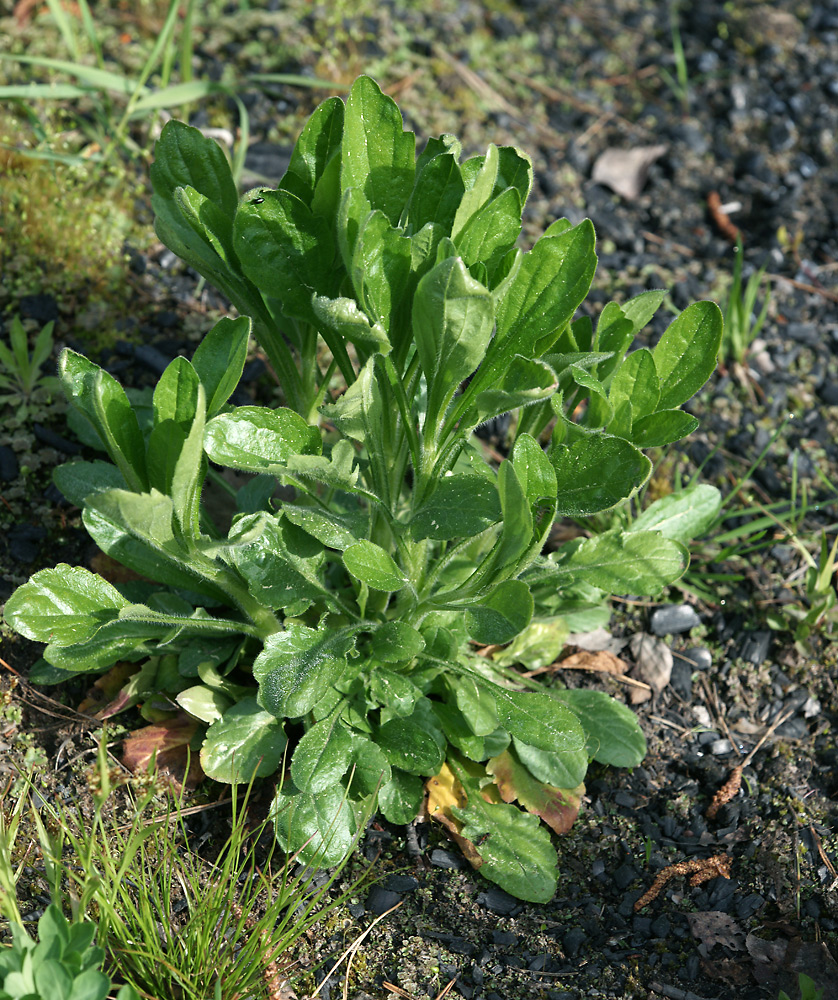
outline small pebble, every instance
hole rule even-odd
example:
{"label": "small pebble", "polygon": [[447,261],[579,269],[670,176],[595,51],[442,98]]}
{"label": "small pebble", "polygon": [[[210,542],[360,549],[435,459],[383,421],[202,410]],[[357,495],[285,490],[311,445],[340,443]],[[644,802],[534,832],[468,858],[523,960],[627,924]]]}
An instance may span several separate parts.
{"label": "small pebble", "polygon": [[651,629],[656,635],[661,636],[669,634],[686,632],[702,623],[694,609],[689,605],[671,605],[658,608],[653,612],[650,621]]}
{"label": "small pebble", "polygon": [[636,869],[631,865],[627,864],[623,864],[612,874],[612,879],[616,887],[621,891],[626,889],[638,876]]}
{"label": "small pebble", "polygon": [[465,866],[465,862],[462,857],[444,849],[437,848],[432,851],[430,858],[431,864],[437,867],[455,870],[460,870]]}
{"label": "small pebble", "polygon": [[500,888],[494,887],[489,887],[486,891],[478,894],[476,898],[477,903],[484,906],[491,911],[499,915],[507,915],[512,913],[519,905],[518,901],[513,897]]}

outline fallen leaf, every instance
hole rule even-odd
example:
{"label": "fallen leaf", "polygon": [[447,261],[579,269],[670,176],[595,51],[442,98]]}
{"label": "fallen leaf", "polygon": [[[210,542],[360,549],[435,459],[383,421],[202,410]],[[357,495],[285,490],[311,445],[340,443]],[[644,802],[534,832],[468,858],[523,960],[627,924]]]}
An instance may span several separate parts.
{"label": "fallen leaf", "polygon": [[577,652],[572,654],[561,661],[559,665],[565,669],[577,669],[608,673],[616,675],[623,675],[628,669],[626,662],[607,650],[592,651],[581,649]]}
{"label": "fallen leaf", "polygon": [[123,744],[123,764],[134,773],[145,772],[156,754],[156,766],[159,774],[169,779],[177,794],[185,787],[194,789],[204,776],[197,751],[190,754],[190,744],[198,729],[199,723],[183,713],[171,718],[137,730],[127,737]]}
{"label": "fallen leaf", "polygon": [[80,712],[95,715],[101,719],[106,719],[122,709],[128,706],[128,696],[122,697],[123,688],[131,676],[140,671],[139,664],[126,662],[118,662],[94,682],[79,707]]}
{"label": "fallen leaf", "polygon": [[695,913],[687,913],[686,917],[693,937],[700,942],[699,949],[700,954],[706,956],[713,947],[718,944],[734,951],[742,951],[745,947],[745,935],[737,923],[726,913],[719,911],[707,911]]}
{"label": "fallen leaf", "polygon": [[[661,640],[647,633],[637,633],[630,638],[629,646],[635,662],[631,675],[647,684],[657,696],[669,684],[673,663],[673,654],[669,647]],[[630,693],[631,704],[637,704],[650,698],[649,691],[633,688]]]}
{"label": "fallen leaf", "polygon": [[571,633],[567,640],[568,644],[591,652],[602,651],[607,651],[616,655],[622,650],[628,639],[614,636],[606,627],[600,627],[592,631],[581,633]]}
{"label": "fallen leaf", "polygon": [[630,149],[607,148],[595,161],[592,172],[592,180],[610,188],[626,200],[632,201],[638,198],[646,182],[651,165],[666,152],[668,147],[662,144],[651,146],[637,147]]}
{"label": "fallen leaf", "polygon": [[522,807],[539,817],[558,834],[568,833],[577,817],[585,787],[583,783],[573,790],[560,789],[540,782],[530,774],[525,767],[507,750],[486,762],[486,771],[493,775],[500,796],[506,804],[517,800]]}

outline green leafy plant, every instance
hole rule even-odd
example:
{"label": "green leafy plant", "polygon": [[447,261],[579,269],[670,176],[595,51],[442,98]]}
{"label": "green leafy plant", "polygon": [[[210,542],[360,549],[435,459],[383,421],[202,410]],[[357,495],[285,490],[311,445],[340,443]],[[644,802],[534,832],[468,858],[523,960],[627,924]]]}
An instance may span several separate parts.
{"label": "green leafy plant", "polygon": [[742,280],[743,262],[743,247],[741,239],[737,238],[732,280],[724,311],[724,328],[720,351],[720,360],[726,362],[733,361],[741,366],[750,347],[764,325],[770,303],[770,285],[766,290],[759,313],[755,314],[756,306],[767,264],[751,275],[743,288]]}
{"label": "green leafy plant", "polygon": [[0,403],[16,406],[18,419],[27,419],[33,397],[38,390],[53,392],[59,388],[59,381],[56,377],[43,375],[41,369],[52,354],[53,344],[52,334],[54,323],[49,321],[36,336],[31,355],[29,351],[27,334],[19,317],[14,315],[10,324],[10,346],[0,342]]}
{"label": "green leafy plant", "polygon": [[[38,941],[33,940],[20,924],[11,924],[12,944],[0,950],[0,1000],[106,1000],[111,988],[111,980],[99,969],[105,957],[104,949],[93,945],[97,925],[89,921],[69,923],[57,905],[50,904],[38,922]],[[139,994],[127,983],[118,991],[117,1000],[139,1000]]]}
{"label": "green leafy plant", "polygon": [[[243,316],[218,322],[189,361],[178,357],[163,374],[148,405],[132,404],[114,378],[69,349],[60,358],[60,377],[89,434],[112,459],[64,466],[55,479],[102,550],[151,581],[115,586],[78,566],[41,570],[6,602],[6,621],[27,637],[46,642],[47,672],[102,670],[126,658],[139,664],[125,700],[167,697],[204,726],[201,766],[214,779],[231,782],[275,772],[287,755],[291,766],[271,811],[282,847],[334,863],[348,852],[363,816],[375,807],[394,824],[413,820],[423,801],[423,778],[435,778],[440,815],[468,841],[482,873],[524,899],[547,900],[555,889],[557,857],[541,818],[558,831],[572,823],[589,760],[634,767],[646,748],[631,710],[599,691],[547,689],[475,649],[515,642],[520,663],[571,617],[605,607],[608,593],[654,594],[685,572],[686,543],[707,494],[692,494],[677,511],[661,500],[640,523],[542,552],[556,516],[585,516],[617,505],[643,486],[652,465],[640,449],[678,441],[698,424],[678,408],[702,386],[716,365],[722,315],[712,302],[695,303],[677,317],[653,350],[626,351],[665,297],[655,290],[603,308],[596,325],[577,313],[596,269],[593,226],[556,220],[526,254],[516,247],[533,170],[527,156],[507,146],[464,160],[455,137],[430,138],[418,158],[396,104],[363,76],[344,102],[331,98],[313,112],[278,189],[256,189],[240,200],[222,150],[196,130],[172,121],[163,130],[152,171],[157,230],[162,240],[228,295]],[[251,323],[279,375],[289,407],[227,405],[242,371]],[[238,510],[230,526],[215,524],[201,500],[212,463],[254,476],[235,495]],[[510,456],[496,468],[486,459],[473,430],[509,410],[516,414]]]}

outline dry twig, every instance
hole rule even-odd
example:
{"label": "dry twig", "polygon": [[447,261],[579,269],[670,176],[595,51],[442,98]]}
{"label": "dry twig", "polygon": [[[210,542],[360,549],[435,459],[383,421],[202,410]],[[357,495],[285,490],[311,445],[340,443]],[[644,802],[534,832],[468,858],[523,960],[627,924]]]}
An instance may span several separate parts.
{"label": "dry twig", "polygon": [[706,859],[690,859],[670,865],[658,872],[650,889],[639,898],[634,904],[634,910],[638,911],[651,902],[657,897],[668,881],[677,876],[691,875],[689,883],[692,887],[719,876],[729,879],[731,860],[728,855],[721,853]]}

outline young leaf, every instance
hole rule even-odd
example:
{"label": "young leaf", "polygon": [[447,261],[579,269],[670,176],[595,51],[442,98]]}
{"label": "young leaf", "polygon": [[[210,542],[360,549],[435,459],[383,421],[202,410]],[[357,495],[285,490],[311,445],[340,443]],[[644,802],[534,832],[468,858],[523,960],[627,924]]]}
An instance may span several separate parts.
{"label": "young leaf", "polygon": [[216,415],[231,396],[240,380],[244,366],[252,323],[249,317],[243,316],[234,320],[227,317],[220,319],[204,337],[194,354],[192,364],[204,388],[207,402],[206,408],[208,419]]}
{"label": "young leaf", "polygon": [[370,639],[370,653],[378,660],[395,663],[410,660],[421,652],[425,644],[421,634],[406,622],[396,621],[389,621],[376,628]]}
{"label": "young leaf", "polygon": [[401,114],[393,98],[383,95],[377,84],[370,77],[360,76],[353,85],[347,100],[342,145],[341,189],[360,188],[372,209],[380,209],[394,227],[397,223],[413,188],[415,164],[415,135],[404,130]]}
{"label": "young leaf", "polygon": [[334,156],[339,156],[343,134],[344,104],[339,98],[334,97],[326,100],[317,107],[305,125],[293,150],[288,168],[277,187],[291,192],[311,208],[317,186]]}
{"label": "young leaf", "polygon": [[116,618],[121,608],[128,606],[129,602],[108,582],[81,567],[72,567],[63,563],[56,567],[39,571],[13,593],[5,604],[5,618],[9,625],[27,638],[60,646],[68,646],[91,639],[106,623]]}
{"label": "young leaf", "polygon": [[109,454],[131,489],[141,491],[148,489],[145,446],[136,416],[123,389],[113,377],[83,356],[65,348],[60,355],[58,366],[59,376],[68,398],[92,424]]}
{"label": "young leaf", "polygon": [[513,188],[509,187],[473,215],[453,239],[458,251],[468,267],[483,261],[489,266],[493,260],[513,247],[521,231],[521,217],[522,205],[519,193]]}
{"label": "young leaf", "polygon": [[319,867],[331,867],[341,862],[351,849],[358,826],[357,806],[348,797],[343,787],[338,783],[314,795],[305,793],[296,788],[288,778],[279,789],[272,805],[270,815],[278,841],[286,853],[299,852],[299,860],[305,864],[315,864]]}
{"label": "young leaf", "polygon": [[498,147],[490,143],[485,156],[474,157],[464,163],[461,168],[466,190],[457,209],[451,231],[451,239],[455,240],[475,214],[488,204],[494,193],[500,159]]}
{"label": "young leaf", "polygon": [[431,158],[418,175],[408,208],[408,219],[411,233],[415,234],[427,224],[432,223],[439,226],[445,235],[450,235],[455,215],[465,190],[461,172],[455,156],[451,153],[443,152]]}
{"label": "young leaf", "polygon": [[[564,445],[554,446],[549,457],[557,475],[557,514],[572,517],[586,516],[609,509],[628,497],[647,479],[651,469],[651,462],[641,453],[624,439],[602,435],[587,435],[568,447]],[[603,469],[608,469],[608,476],[603,475]]]}
{"label": "young leaf", "polygon": [[436,265],[420,281],[415,294],[412,314],[414,338],[429,391],[428,419],[433,420],[440,414],[463,380],[473,373],[484,355],[492,333],[494,314],[492,299],[487,289],[469,275],[460,257],[449,257]]}
{"label": "young leaf", "polygon": [[660,385],[652,353],[643,347],[629,355],[617,371],[611,381],[608,398],[612,407],[616,412],[623,401],[630,401],[632,414],[635,420],[646,416],[655,412],[660,396]]}
{"label": "young leaf", "polygon": [[512,739],[517,758],[538,781],[559,788],[575,788],[584,780],[589,764],[589,754],[585,745],[575,750],[555,751],[535,748],[516,738]]}
{"label": "young leaf", "polygon": [[357,297],[367,314],[372,317],[375,323],[386,331],[393,331],[392,317],[401,302],[407,286],[411,265],[411,243],[392,226],[382,211],[372,211],[361,224],[355,243],[349,271]]}
{"label": "young leaf", "polygon": [[255,285],[280,302],[283,313],[288,317],[309,323],[315,320],[311,305],[312,293],[330,296],[334,288],[334,271],[332,266],[336,251],[331,227],[325,219],[314,215],[305,203],[287,191],[262,188],[249,193],[239,206],[234,223],[234,244],[245,274]]}
{"label": "young leaf", "polygon": [[661,409],[676,408],[693,396],[705,383],[715,368],[724,324],[719,306],[709,300],[691,304],[669,326],[654,349],[653,355],[660,382],[661,395],[659,405]]}
{"label": "young leaf", "polygon": [[276,474],[284,470],[291,455],[318,455],[321,448],[320,433],[295,412],[286,408],[272,410],[263,407],[243,406],[215,417],[206,424],[204,446],[210,459],[220,465],[254,473],[272,472]]}
{"label": "young leaf", "polygon": [[435,738],[412,717],[402,717],[390,721],[379,727],[373,733],[374,741],[381,749],[392,766],[410,774],[421,775],[435,774],[445,758]]}
{"label": "young leaf", "polygon": [[401,590],[408,582],[404,572],[384,549],[369,540],[362,540],[348,547],[343,554],[343,562],[351,574],[373,589],[390,592]]}
{"label": "young leaf", "polygon": [[682,575],[688,563],[688,553],[680,542],[664,537],[653,531],[639,532],[624,532],[614,531],[584,540],[552,570],[560,586],[566,586],[565,580],[581,580],[606,592],[654,595]]}
{"label": "young leaf", "polygon": [[415,819],[421,809],[423,796],[423,786],[420,778],[397,768],[393,768],[390,780],[381,786],[378,796],[378,805],[387,821],[399,825],[410,823]]}

